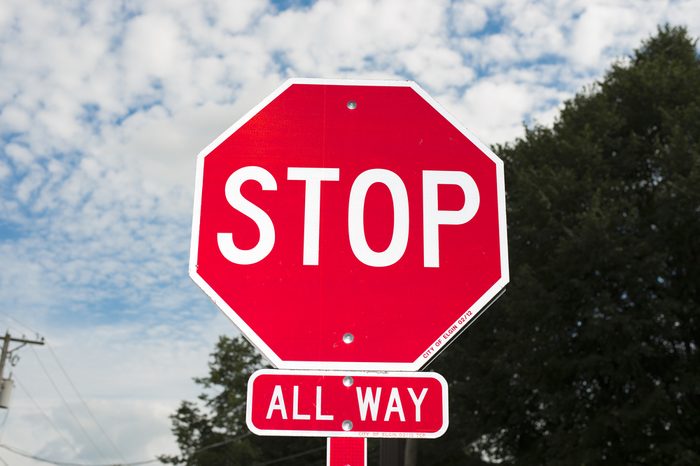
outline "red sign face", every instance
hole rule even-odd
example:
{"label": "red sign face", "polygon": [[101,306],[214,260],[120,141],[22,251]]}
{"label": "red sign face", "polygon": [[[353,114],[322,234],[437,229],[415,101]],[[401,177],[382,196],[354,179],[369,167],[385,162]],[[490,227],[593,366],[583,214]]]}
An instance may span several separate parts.
{"label": "red sign face", "polygon": [[327,466],[346,466],[350,465],[357,466],[367,466],[367,438],[337,437],[329,437],[327,441]]}
{"label": "red sign face", "polygon": [[191,277],[276,367],[305,369],[418,370],[497,296],[508,281],[503,163],[444,111],[417,84],[405,82],[290,80],[213,142],[198,156],[190,269]]}
{"label": "red sign face", "polygon": [[446,381],[437,373],[382,373],[323,371],[288,371],[262,370],[253,374],[248,384],[247,423],[250,430],[259,435],[273,435],[337,437],[391,437],[434,438],[441,436],[448,427],[448,394]]}

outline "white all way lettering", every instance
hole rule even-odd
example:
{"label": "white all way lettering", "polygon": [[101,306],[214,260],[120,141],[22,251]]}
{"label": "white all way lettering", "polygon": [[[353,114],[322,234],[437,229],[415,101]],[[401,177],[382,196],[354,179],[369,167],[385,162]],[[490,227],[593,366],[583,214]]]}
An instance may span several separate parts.
{"label": "white all way lettering", "polygon": [[285,420],[287,419],[287,415],[281,385],[275,385],[267,413],[266,419],[271,419],[274,412],[276,411],[280,411],[281,417]]}
{"label": "white all way lettering", "polygon": [[[277,410],[283,420],[287,420],[288,416],[281,385],[275,385],[268,408],[266,419],[271,419]],[[295,385],[292,392],[292,420],[311,420],[311,414],[305,414],[300,412],[299,407],[299,386]],[[322,386],[316,386],[315,409],[315,415],[314,420],[334,420],[333,414],[323,414],[322,409]]]}
{"label": "white all way lettering", "polygon": [[[364,392],[361,387],[356,387],[357,406],[360,418],[363,422],[369,417],[372,422],[382,418],[384,422],[390,422],[396,415],[401,422],[406,422],[406,414],[400,389],[396,387],[391,388],[384,404],[382,400],[382,387],[364,387]],[[275,385],[270,400],[266,416],[269,421],[277,413],[283,421],[289,419],[283,391],[281,385]],[[412,387],[405,388],[414,407],[415,422],[421,422],[421,408],[428,392],[428,387],[424,387],[418,395]],[[291,420],[312,420],[312,414],[303,412],[299,407],[300,393],[299,386],[295,385],[292,388],[292,403]],[[330,414],[324,414],[322,406],[322,386],[315,386],[315,411],[313,415],[313,420],[333,420],[334,416]],[[383,408],[384,417],[380,417],[380,408]]]}
{"label": "white all way lettering", "polygon": [[391,389],[388,403],[384,418],[384,421],[387,422],[391,419],[391,414],[395,412],[399,415],[401,422],[405,422],[405,417],[401,401],[399,394],[398,389],[394,387]]}
{"label": "white all way lettering", "polygon": [[356,387],[358,402],[358,406],[360,413],[360,417],[362,421],[366,420],[368,408],[370,411],[372,420],[376,422],[379,406],[379,401],[381,394],[382,388],[378,387],[376,390],[376,396],[370,387],[366,387],[364,396],[362,395],[361,388]]}
{"label": "white all way lettering", "polygon": [[[365,387],[364,394],[361,387],[356,387],[356,390],[360,420],[365,421],[369,411],[370,419],[377,422],[381,400],[382,388],[378,387],[374,390],[370,387]],[[390,391],[386,405],[385,414],[383,420],[387,423],[391,418],[392,414],[397,414],[402,423],[406,420],[400,393],[398,388],[393,387]],[[415,411],[415,422],[421,422],[421,406],[424,401],[428,391],[427,387],[423,388],[420,394],[416,395],[415,391],[409,387],[407,391],[413,403]]]}

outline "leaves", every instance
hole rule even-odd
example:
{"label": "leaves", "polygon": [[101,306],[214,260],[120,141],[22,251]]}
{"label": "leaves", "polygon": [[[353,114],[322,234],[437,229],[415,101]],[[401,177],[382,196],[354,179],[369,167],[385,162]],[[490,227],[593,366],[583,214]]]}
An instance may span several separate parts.
{"label": "leaves", "polygon": [[698,180],[700,145],[700,66],[694,45],[683,28],[664,27],[641,47],[627,63],[617,63],[601,82],[567,102],[553,128],[530,128],[523,139],[494,150],[505,159],[511,269],[511,282],[505,295],[435,364],[452,384],[451,438],[424,445],[426,465],[434,449],[451,451],[452,464],[463,464],[465,451],[475,464],[487,457],[504,460],[506,464],[689,464],[700,461],[700,391],[697,384],[700,362],[698,351],[698,284],[700,257],[700,190]]}
{"label": "leaves", "polygon": [[[174,456],[163,456],[159,459],[165,463],[195,465],[251,465],[286,458],[281,464],[322,464],[324,439],[310,439],[258,437],[249,433],[245,422],[246,410],[247,382],[252,373],[265,366],[260,356],[250,344],[241,337],[231,338],[221,336],[211,357],[208,376],[194,379],[203,389],[198,402],[183,401],[178,409],[171,417],[174,432],[181,454]],[[303,452],[301,457],[289,457]]]}

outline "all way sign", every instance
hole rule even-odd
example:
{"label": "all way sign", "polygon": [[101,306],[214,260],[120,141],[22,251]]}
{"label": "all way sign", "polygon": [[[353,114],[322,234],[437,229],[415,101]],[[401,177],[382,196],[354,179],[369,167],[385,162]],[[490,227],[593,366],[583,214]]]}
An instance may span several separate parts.
{"label": "all way sign", "polygon": [[248,384],[247,423],[250,430],[259,435],[314,436],[435,438],[440,436],[446,431],[448,424],[448,398],[447,385],[443,377],[435,373],[384,373],[325,371],[290,371],[262,370],[253,374]]}

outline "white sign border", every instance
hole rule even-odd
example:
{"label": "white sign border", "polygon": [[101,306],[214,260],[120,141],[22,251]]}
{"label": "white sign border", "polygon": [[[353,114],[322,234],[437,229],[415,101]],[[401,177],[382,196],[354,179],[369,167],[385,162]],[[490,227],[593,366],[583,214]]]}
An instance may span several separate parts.
{"label": "white sign border", "polygon": [[[446,432],[449,426],[449,398],[447,381],[441,375],[435,372],[378,372],[358,371],[294,370],[262,369],[253,373],[247,383],[246,425],[248,429],[256,435],[265,436],[322,437],[382,438],[408,438],[431,439],[440,437]],[[261,375],[291,375],[295,376],[378,377],[419,378],[430,378],[438,381],[441,386],[443,400],[442,411],[443,424],[438,431],[430,433],[387,432],[338,431],[275,430],[271,429],[261,429],[255,426],[252,420],[253,392],[254,381]]]}
{"label": "white sign border", "polygon": [[[239,329],[246,338],[276,367],[283,369],[381,371],[418,371],[427,364],[480,314],[501,292],[509,281],[509,275],[506,218],[504,170],[502,160],[480,141],[426,92],[413,81],[361,80],[302,78],[293,78],[288,80],[242,117],[200,152],[197,156],[189,269],[189,276]],[[490,288],[451,325],[446,328],[445,332],[456,325],[457,329],[447,338],[439,337],[414,361],[409,363],[396,362],[292,361],[282,360],[256,333],[209,285],[197,272],[197,263],[203,179],[204,159],[217,147],[287,89],[295,84],[357,86],[410,87],[471,142],[496,164],[501,271],[501,278]]]}

